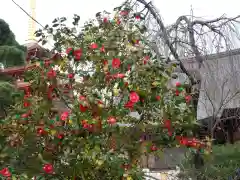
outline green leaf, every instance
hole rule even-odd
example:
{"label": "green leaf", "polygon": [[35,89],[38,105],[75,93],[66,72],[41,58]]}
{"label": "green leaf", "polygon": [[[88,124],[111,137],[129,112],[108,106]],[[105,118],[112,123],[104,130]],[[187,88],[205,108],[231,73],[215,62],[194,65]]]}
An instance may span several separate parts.
{"label": "green leaf", "polygon": [[56,27],[59,26],[59,23],[56,23],[52,25],[52,27]]}

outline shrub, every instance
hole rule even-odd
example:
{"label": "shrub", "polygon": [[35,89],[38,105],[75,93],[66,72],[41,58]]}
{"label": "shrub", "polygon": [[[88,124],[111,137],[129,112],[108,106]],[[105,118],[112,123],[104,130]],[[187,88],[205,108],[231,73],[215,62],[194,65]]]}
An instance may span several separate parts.
{"label": "shrub", "polygon": [[181,176],[187,177],[191,177],[193,179],[197,177],[197,179],[202,180],[223,180],[232,178],[233,179],[238,179],[240,176],[239,176],[240,158],[239,154],[240,152],[240,144],[239,143],[232,145],[232,144],[216,146],[213,146],[212,152],[210,155],[204,156],[205,164],[202,168],[198,169],[195,169],[192,162],[192,157],[191,153],[187,155],[186,161],[183,163]]}
{"label": "shrub", "polygon": [[[184,85],[179,83],[173,86],[168,85],[175,67],[164,64],[163,60],[157,58],[147,44],[139,25],[141,18],[128,7],[120,7],[118,13],[112,19],[106,15],[97,14],[97,20],[86,22],[80,34],[77,32],[79,16],[75,15],[73,19],[73,28],[65,25],[66,18],[56,18],[52,25],[36,32],[45,44],[49,33],[54,38],[56,55],[51,59],[38,62],[36,68],[26,72],[24,78],[31,83],[31,87],[26,87],[25,94],[19,97],[14,109],[4,121],[0,134],[1,140],[1,174],[6,177],[13,175],[22,179],[38,178],[53,179],[117,179],[142,179],[143,175],[141,171],[140,157],[144,153],[160,154],[162,149],[181,144],[197,147],[203,146],[199,141],[191,140],[191,127],[196,122],[192,113],[191,96],[186,93]],[[146,140],[143,133],[150,128],[153,133],[158,135],[156,139]],[[57,101],[65,104],[57,107],[58,113],[53,113]],[[133,111],[139,113],[140,118],[133,117],[128,114]]]}

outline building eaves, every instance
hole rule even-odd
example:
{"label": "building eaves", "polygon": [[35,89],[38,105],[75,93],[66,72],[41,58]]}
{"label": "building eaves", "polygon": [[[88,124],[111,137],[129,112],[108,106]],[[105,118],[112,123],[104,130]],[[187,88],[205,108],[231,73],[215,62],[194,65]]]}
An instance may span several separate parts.
{"label": "building eaves", "polygon": [[[236,49],[235,49],[227,51],[216,53],[211,54],[202,56],[203,59],[206,60],[212,60],[222,58],[238,55],[240,55],[240,48]],[[195,57],[186,57],[179,59],[183,62],[192,63],[196,62]],[[175,60],[170,63],[177,63],[177,61]]]}

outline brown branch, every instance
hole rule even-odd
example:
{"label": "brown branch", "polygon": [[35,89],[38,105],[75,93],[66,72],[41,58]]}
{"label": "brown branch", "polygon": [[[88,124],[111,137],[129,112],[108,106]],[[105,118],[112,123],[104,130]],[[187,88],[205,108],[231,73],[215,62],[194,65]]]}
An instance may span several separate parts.
{"label": "brown branch", "polygon": [[227,23],[231,21],[236,21],[236,19],[240,18],[240,15],[237,16],[232,18],[229,18],[223,16],[212,20],[203,21],[207,24],[210,24],[218,22],[225,20],[226,20],[226,21],[222,23],[222,25]]}
{"label": "brown branch", "polygon": [[188,77],[189,78],[192,85],[196,84],[196,82],[195,80],[187,70],[184,66],[180,59],[178,54],[176,50],[171,43],[168,37],[167,31],[163,23],[158,14],[151,5],[151,3],[148,3],[144,0],[136,0],[145,6],[156,20],[163,34],[163,38],[166,44],[170,50],[174,57],[179,63],[179,65],[181,69]]}
{"label": "brown branch", "polygon": [[199,64],[199,69],[200,69],[203,62],[203,57],[202,57],[200,52],[199,51],[195,41],[194,32],[194,28],[193,28],[195,24],[189,20],[186,16],[180,16],[177,20],[175,24],[175,28],[178,28],[178,25],[182,22],[180,21],[184,21],[186,22],[189,36],[189,40],[190,46],[195,55],[196,59],[196,60]]}
{"label": "brown branch", "polygon": [[[202,57],[197,45],[196,46],[196,41],[195,34],[197,34],[200,36],[202,36],[210,32],[216,33],[214,40],[215,38],[216,40],[217,35],[220,35],[224,40],[227,48],[227,38],[223,33],[221,29],[222,29],[222,25],[223,26],[230,22],[237,22],[236,19],[240,18],[240,15],[233,18],[230,18],[222,17],[211,20],[191,20],[186,16],[180,16],[175,23],[168,29],[168,33],[171,33],[174,29],[175,31],[175,38],[178,36],[177,31],[177,30],[181,24],[182,20],[183,21],[186,23],[187,27],[185,27],[186,30],[187,31],[182,33],[188,33],[190,46],[195,55],[196,60],[199,64],[199,68],[200,68],[202,64],[204,59]],[[209,30],[209,32],[206,32],[202,34],[199,34],[196,29],[195,26],[196,26],[199,25],[201,26],[201,29],[203,29],[203,27],[207,27]],[[219,22],[220,24],[213,24],[216,23]],[[221,23],[221,21],[225,21],[223,22]]]}

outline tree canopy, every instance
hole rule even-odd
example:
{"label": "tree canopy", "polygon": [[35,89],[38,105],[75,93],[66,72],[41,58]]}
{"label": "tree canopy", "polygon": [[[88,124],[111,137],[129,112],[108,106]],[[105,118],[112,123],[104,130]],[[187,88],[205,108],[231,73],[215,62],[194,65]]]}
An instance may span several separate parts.
{"label": "tree canopy", "polygon": [[[26,55],[26,49],[25,47],[20,45],[15,39],[14,33],[11,30],[8,24],[2,19],[0,19],[0,64],[2,64],[4,68],[15,66],[23,65],[25,63]],[[12,85],[13,81],[12,79],[1,73],[0,76],[0,110],[1,118],[5,113],[6,115],[6,110],[13,102],[12,94],[14,91],[14,86]]]}
{"label": "tree canopy", "polygon": [[26,57],[26,47],[22,46],[16,41],[14,33],[11,30],[8,24],[2,19],[0,19],[0,64],[1,62],[4,66],[5,67],[17,66],[22,65],[25,63]]}

